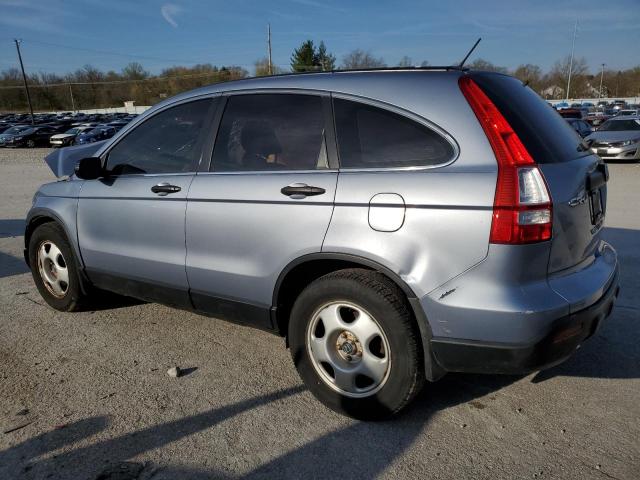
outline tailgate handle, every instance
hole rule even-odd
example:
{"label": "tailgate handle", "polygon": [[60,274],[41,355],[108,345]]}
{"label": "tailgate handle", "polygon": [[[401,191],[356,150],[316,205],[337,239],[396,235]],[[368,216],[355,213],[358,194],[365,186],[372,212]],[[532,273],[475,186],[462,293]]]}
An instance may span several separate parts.
{"label": "tailgate handle", "polygon": [[607,165],[603,163],[599,163],[596,170],[589,174],[587,178],[587,191],[594,191],[598,189],[602,186],[608,181],[609,177],[609,173]]}

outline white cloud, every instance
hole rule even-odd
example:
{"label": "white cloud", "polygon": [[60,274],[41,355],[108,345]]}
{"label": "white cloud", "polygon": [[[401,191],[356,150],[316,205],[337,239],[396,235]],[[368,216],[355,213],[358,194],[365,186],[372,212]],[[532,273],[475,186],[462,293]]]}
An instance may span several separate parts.
{"label": "white cloud", "polygon": [[178,14],[182,11],[181,7],[175,4],[167,3],[160,8],[160,12],[162,16],[172,27],[177,28],[178,26],[177,22],[175,21],[174,16]]}

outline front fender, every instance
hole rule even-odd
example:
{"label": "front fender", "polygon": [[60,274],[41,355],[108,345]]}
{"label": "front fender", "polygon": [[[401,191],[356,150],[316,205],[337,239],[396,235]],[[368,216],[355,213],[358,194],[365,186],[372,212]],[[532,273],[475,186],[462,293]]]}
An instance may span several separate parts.
{"label": "front fender", "polygon": [[73,250],[77,264],[82,269],[84,269],[84,264],[79,247],[77,232],[77,222],[76,224],[78,200],[77,198],[53,197],[39,195],[27,215],[24,239],[25,245],[25,259],[29,265],[28,248],[31,235],[37,226],[48,221],[54,221],[62,227]]}

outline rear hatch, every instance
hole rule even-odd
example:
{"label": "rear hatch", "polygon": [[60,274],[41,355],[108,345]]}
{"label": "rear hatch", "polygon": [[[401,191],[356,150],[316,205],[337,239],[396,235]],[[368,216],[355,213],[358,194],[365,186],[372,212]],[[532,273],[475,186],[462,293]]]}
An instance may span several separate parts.
{"label": "rear hatch", "polygon": [[572,127],[551,107],[534,92],[517,79],[504,75],[485,72],[475,72],[470,75],[496,106],[516,133],[543,173],[553,202],[553,232],[548,269],[550,273],[573,267],[593,257],[598,246],[606,208],[606,182],[608,178],[607,167],[598,156],[594,155]]}

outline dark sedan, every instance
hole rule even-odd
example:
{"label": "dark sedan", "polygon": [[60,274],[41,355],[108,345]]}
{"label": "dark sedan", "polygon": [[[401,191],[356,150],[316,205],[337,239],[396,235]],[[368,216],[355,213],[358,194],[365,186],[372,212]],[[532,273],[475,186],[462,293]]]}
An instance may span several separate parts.
{"label": "dark sedan", "polygon": [[4,133],[0,135],[0,146],[11,147],[19,147],[23,146],[31,148],[38,146],[48,146],[50,137],[55,134],[59,133],[59,129],[51,126],[45,126],[20,125],[7,129]]}
{"label": "dark sedan", "polygon": [[99,126],[87,132],[81,134],[76,137],[74,143],[76,145],[82,144],[93,143],[101,141],[112,137],[116,132],[116,128],[109,126]]}

